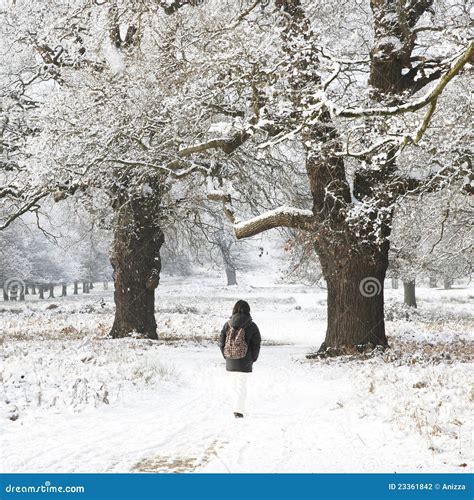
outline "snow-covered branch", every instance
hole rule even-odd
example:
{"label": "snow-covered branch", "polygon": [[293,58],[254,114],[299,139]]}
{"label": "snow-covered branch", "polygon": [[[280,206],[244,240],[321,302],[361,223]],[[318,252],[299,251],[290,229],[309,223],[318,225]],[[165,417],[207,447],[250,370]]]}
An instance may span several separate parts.
{"label": "snow-covered branch", "polygon": [[135,167],[141,167],[161,170],[167,173],[174,178],[183,178],[197,171],[201,172],[207,175],[209,173],[209,169],[204,165],[193,162],[185,162],[183,166],[183,161],[175,161],[171,162],[166,165],[150,162],[136,160],[114,159],[110,162],[126,166]]}
{"label": "snow-covered branch", "polygon": [[221,149],[224,153],[229,154],[239,147],[245,141],[248,136],[245,132],[240,132],[231,137],[216,138],[208,141],[183,148],[178,151],[178,156],[182,158],[190,155],[196,153],[204,152],[213,149]]}
{"label": "snow-covered branch", "polygon": [[[0,219],[0,231],[1,231],[7,228],[17,219],[29,211],[33,211],[38,207],[38,203],[49,195],[51,191],[49,188],[40,188],[29,192],[22,193],[20,200],[15,199],[15,204],[9,208],[7,216]],[[18,196],[14,197],[18,199]]]}
{"label": "snow-covered branch", "polygon": [[284,227],[306,229],[313,225],[315,221],[314,216],[311,210],[300,209],[292,207],[283,206],[248,220],[240,222],[234,225],[234,231],[237,239],[247,238],[268,230],[279,227]]}
{"label": "snow-covered branch", "polygon": [[411,112],[415,112],[436,101],[439,97],[447,85],[462,69],[474,56],[474,43],[472,40],[468,45],[466,49],[452,64],[450,68],[439,80],[432,90],[430,91],[421,98],[411,102],[394,106],[363,108],[345,108],[339,107],[332,102],[323,94],[322,95],[324,102],[332,114],[332,115],[347,118],[356,118],[376,116],[391,116]]}

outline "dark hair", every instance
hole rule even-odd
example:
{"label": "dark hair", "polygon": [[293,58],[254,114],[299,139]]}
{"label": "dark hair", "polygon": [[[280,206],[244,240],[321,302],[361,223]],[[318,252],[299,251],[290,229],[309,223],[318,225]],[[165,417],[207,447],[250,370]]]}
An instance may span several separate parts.
{"label": "dark hair", "polygon": [[250,313],[250,308],[249,303],[243,300],[238,300],[235,304],[233,308],[232,314],[242,313],[245,314],[249,315]]}

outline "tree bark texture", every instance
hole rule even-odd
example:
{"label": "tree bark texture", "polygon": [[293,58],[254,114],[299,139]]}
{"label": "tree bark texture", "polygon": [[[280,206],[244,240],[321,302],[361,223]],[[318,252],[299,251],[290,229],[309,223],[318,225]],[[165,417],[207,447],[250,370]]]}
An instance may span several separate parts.
{"label": "tree bark texture", "polygon": [[119,204],[111,260],[114,271],[113,275],[115,288],[114,297],[116,307],[114,323],[110,335],[114,338],[126,337],[133,332],[138,333],[152,339],[157,339],[157,326],[154,313],[155,295],[155,290],[159,283],[161,268],[160,250],[164,240],[164,235],[160,226],[161,202],[160,181],[151,179],[148,183],[149,189],[144,193],[129,195],[123,193],[116,199]]}

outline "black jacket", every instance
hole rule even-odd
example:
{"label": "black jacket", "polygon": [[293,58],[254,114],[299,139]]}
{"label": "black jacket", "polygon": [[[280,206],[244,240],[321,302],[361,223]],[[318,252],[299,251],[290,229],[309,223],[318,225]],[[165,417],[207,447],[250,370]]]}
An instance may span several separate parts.
{"label": "black jacket", "polygon": [[[248,346],[248,350],[246,356],[240,359],[226,359],[226,371],[251,372],[253,364],[257,359],[259,355],[261,340],[261,336],[258,328],[250,316],[242,313],[238,313],[233,315],[229,320],[234,328],[239,328],[243,325],[245,325],[245,339]],[[222,354],[224,355],[224,349],[227,333],[229,326],[227,321],[223,327],[220,336],[220,341],[219,343]]]}

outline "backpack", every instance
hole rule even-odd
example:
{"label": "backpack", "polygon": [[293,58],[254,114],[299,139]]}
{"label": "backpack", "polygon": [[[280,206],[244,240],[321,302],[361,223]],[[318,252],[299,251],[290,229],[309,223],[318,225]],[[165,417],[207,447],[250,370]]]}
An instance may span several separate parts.
{"label": "backpack", "polygon": [[250,322],[247,323],[238,329],[234,328],[229,321],[225,344],[224,349],[224,357],[227,359],[240,359],[245,357],[249,348],[245,339],[245,328]]}

